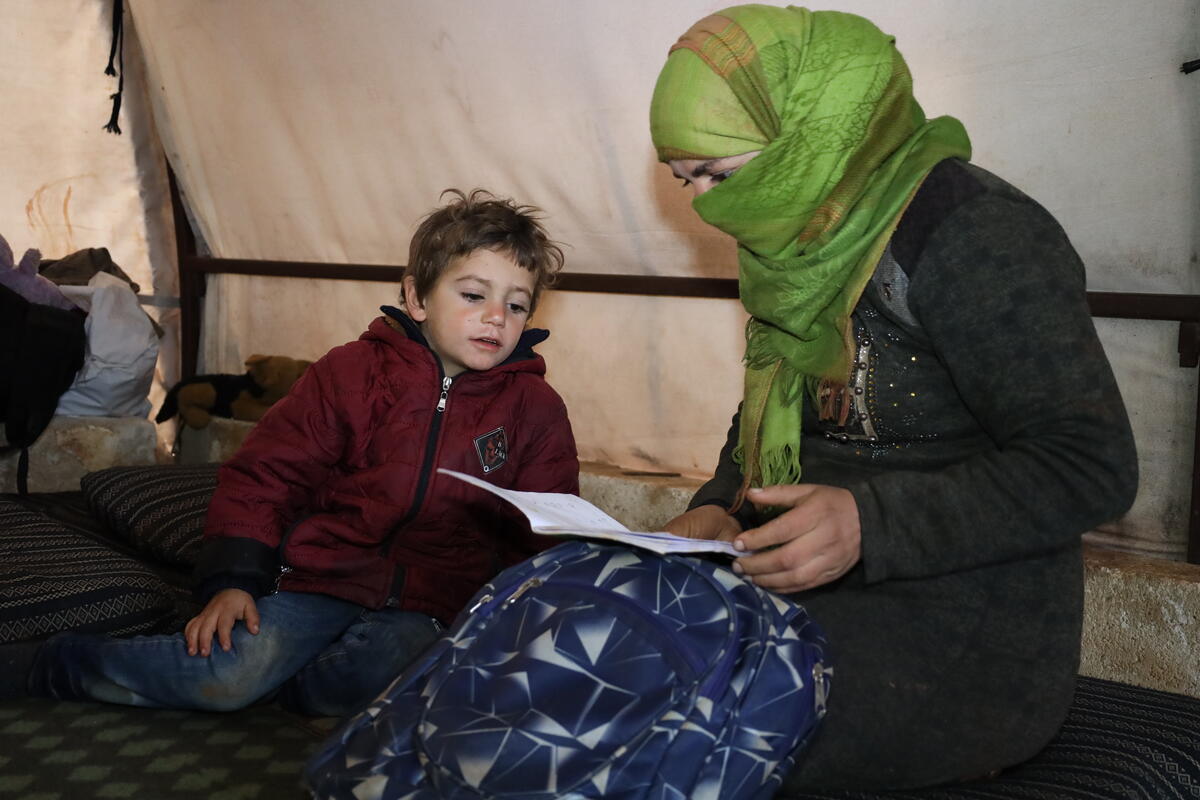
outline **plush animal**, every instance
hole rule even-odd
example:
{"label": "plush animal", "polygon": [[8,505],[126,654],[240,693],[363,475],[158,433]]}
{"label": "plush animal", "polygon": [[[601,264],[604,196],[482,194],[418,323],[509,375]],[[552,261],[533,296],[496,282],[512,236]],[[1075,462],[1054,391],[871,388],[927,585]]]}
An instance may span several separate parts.
{"label": "plush animal", "polygon": [[155,419],[159,424],[178,414],[189,427],[198,429],[207,426],[213,415],[251,421],[258,421],[273,404],[285,395],[311,362],[282,356],[270,356],[254,354],[246,360],[247,372],[242,375],[222,374],[200,375],[180,382],[170,389]]}
{"label": "plush animal", "polygon": [[0,236],[0,285],[4,285],[31,302],[70,311],[77,310],[76,306],[62,294],[55,283],[39,274],[38,269],[41,259],[41,253],[35,249],[28,249],[18,264],[14,264],[14,254],[4,237]]}

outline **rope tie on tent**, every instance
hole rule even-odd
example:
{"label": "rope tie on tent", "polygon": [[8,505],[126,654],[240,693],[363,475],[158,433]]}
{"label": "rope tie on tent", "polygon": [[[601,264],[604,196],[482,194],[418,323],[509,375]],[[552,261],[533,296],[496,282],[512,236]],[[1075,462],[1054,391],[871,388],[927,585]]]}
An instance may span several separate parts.
{"label": "rope tie on tent", "polygon": [[109,121],[103,128],[112,134],[122,134],[118,122],[122,99],[124,77],[123,54],[123,0],[113,0],[112,41],[108,63],[104,73],[109,76],[118,76],[118,70],[114,66],[114,60],[119,68],[119,78],[117,92],[109,96],[113,103],[112,113]]}

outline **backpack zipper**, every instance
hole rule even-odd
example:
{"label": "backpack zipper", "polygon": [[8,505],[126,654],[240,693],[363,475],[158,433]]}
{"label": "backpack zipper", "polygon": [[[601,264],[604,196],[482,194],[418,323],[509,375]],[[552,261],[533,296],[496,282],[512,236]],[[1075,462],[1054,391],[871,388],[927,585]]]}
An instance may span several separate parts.
{"label": "backpack zipper", "polygon": [[827,711],[826,706],[828,691],[828,676],[833,676],[833,667],[827,667],[819,661],[814,663],[812,670],[812,676],[814,684],[814,705],[818,718],[823,718]]}
{"label": "backpack zipper", "polygon": [[435,409],[435,413],[426,439],[424,456],[412,505],[404,517],[393,527],[392,532],[382,548],[382,552],[385,557],[389,556],[398,532],[406,526],[417,516],[423,503],[431,473],[441,427],[448,401],[448,394],[452,386],[453,378],[443,375],[439,397]]}

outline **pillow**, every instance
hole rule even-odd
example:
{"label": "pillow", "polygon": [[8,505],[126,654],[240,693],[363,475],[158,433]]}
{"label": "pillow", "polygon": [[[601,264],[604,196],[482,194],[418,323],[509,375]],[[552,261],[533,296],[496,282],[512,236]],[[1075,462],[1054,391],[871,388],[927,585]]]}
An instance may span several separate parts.
{"label": "pillow", "polygon": [[177,628],[183,619],[179,612],[183,598],[147,566],[100,543],[54,519],[9,500],[0,501],[0,643],[36,639],[64,630],[110,633],[120,635],[166,632]]}
{"label": "pillow", "polygon": [[108,468],[87,474],[81,480],[81,488],[94,515],[112,531],[122,537],[138,550],[165,563],[186,568],[192,568],[198,559],[207,508],[216,487],[218,464],[162,465]]}

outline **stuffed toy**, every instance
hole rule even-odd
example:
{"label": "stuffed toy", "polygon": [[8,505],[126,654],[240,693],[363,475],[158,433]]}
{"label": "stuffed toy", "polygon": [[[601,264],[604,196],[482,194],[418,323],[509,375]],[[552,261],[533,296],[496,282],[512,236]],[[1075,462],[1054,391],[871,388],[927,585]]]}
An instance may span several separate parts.
{"label": "stuffed toy", "polygon": [[159,424],[178,414],[188,426],[197,429],[207,426],[213,415],[251,421],[258,421],[273,404],[285,395],[311,362],[282,356],[269,356],[254,354],[246,360],[247,372],[242,375],[223,374],[199,375],[180,382],[170,389],[155,419]]}
{"label": "stuffed toy", "polygon": [[0,235],[0,283],[31,302],[69,311],[77,310],[76,305],[66,298],[53,282],[39,274],[38,267],[41,260],[41,253],[35,249],[27,249],[18,265],[14,263],[14,256],[10,246],[4,238]]}

